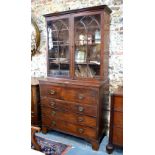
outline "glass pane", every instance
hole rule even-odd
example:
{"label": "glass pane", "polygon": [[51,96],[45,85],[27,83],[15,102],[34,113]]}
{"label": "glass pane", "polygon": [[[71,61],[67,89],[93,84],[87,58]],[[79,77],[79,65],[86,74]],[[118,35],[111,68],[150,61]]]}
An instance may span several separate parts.
{"label": "glass pane", "polygon": [[75,20],[75,75],[76,77],[89,78],[95,78],[99,76],[100,74],[100,54],[101,50],[100,48],[101,40],[100,23],[101,25],[100,15],[98,14],[99,15],[84,16],[76,17]]}
{"label": "glass pane", "polygon": [[69,76],[69,64],[70,60],[69,55],[69,24],[68,19],[59,19],[61,20],[49,21],[47,26],[49,27],[47,28],[48,34],[48,48],[49,70],[49,74],[52,76]]}

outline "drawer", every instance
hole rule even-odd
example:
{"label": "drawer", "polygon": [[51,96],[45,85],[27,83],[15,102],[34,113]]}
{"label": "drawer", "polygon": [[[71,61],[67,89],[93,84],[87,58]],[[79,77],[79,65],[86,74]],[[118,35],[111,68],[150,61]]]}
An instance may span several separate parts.
{"label": "drawer", "polygon": [[73,134],[77,136],[89,138],[94,138],[98,137],[96,135],[96,130],[92,128],[87,127],[79,125],[71,124],[73,123],[68,123],[68,122],[57,119],[52,119],[46,116],[42,116],[42,126],[46,126],[48,129],[52,129],[64,132],[71,134]]}
{"label": "drawer", "polygon": [[123,128],[123,113],[121,112],[114,112],[114,119],[113,117],[114,121],[114,126],[120,127]]}
{"label": "drawer", "polygon": [[77,114],[69,112],[63,112],[59,110],[56,110],[52,108],[46,107],[42,107],[41,112],[42,110],[42,116],[48,116],[53,119],[58,119],[72,123],[83,125],[89,126],[92,127],[96,127],[96,118],[82,115]]}
{"label": "drawer", "polygon": [[77,88],[66,86],[67,87],[61,86],[56,86],[44,84],[43,86],[43,84],[41,85],[40,86],[40,92],[41,96],[45,96],[57,99],[64,100],[68,101],[81,103],[88,104],[96,104],[97,102],[98,95],[98,91],[95,89],[89,89],[81,87],[82,88],[78,87]]}
{"label": "drawer", "polygon": [[97,102],[98,94],[97,96],[97,92],[98,91],[89,89],[81,88],[67,88],[69,89],[64,89],[62,92],[62,96],[64,100],[75,102],[86,104],[96,104]]}
{"label": "drawer", "polygon": [[114,106],[114,110],[119,111],[123,111],[123,97],[121,96],[114,96],[114,101],[113,99],[114,104],[113,102]]}
{"label": "drawer", "polygon": [[43,98],[42,96],[41,101],[41,105],[44,106],[56,109],[61,109],[63,111],[70,112],[70,111],[74,113],[82,114],[90,116],[92,116],[96,117],[97,115],[97,108],[98,107],[84,104],[82,104],[71,102],[60,100],[55,99],[46,97]]}
{"label": "drawer", "polygon": [[47,84],[43,85],[39,85],[40,87],[40,95],[43,96],[47,96],[55,98],[61,98],[61,94],[62,88],[57,86],[49,85],[45,85]]}
{"label": "drawer", "polygon": [[121,146],[123,146],[123,129],[122,128],[114,127],[113,130],[113,144]]}

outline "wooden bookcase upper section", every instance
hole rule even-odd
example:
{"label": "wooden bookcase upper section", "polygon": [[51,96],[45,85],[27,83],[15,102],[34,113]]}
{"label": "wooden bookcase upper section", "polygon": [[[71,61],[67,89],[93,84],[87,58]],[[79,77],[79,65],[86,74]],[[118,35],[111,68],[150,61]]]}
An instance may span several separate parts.
{"label": "wooden bookcase upper section", "polygon": [[53,13],[44,15],[46,20],[47,32],[47,73],[48,77],[57,78],[65,78],[74,80],[104,80],[108,78],[109,54],[109,39],[110,19],[110,15],[111,11],[106,5],[98,6],[80,9]]}

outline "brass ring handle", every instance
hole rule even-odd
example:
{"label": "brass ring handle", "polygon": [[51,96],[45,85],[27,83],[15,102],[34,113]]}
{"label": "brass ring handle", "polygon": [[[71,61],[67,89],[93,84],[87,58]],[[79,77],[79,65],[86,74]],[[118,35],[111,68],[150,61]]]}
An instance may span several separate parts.
{"label": "brass ring handle", "polygon": [[84,131],[84,129],[80,128],[78,129],[79,133],[83,133]]}
{"label": "brass ring handle", "polygon": [[55,123],[57,122],[53,121],[51,122],[52,126],[55,126],[57,124]]}
{"label": "brass ring handle", "polygon": [[49,94],[54,95],[56,92],[54,90],[50,90],[49,93]]}
{"label": "brass ring handle", "polygon": [[83,117],[79,117],[78,120],[79,122],[83,122],[84,121]]}
{"label": "brass ring handle", "polygon": [[80,112],[84,111],[84,108],[81,106],[79,106],[78,109]]}
{"label": "brass ring handle", "polygon": [[50,103],[53,108],[55,106],[55,102],[51,101]]}
{"label": "brass ring handle", "polygon": [[78,98],[81,100],[84,98],[83,94],[79,94]]}
{"label": "brass ring handle", "polygon": [[56,113],[56,111],[52,111],[51,114],[54,116]]}

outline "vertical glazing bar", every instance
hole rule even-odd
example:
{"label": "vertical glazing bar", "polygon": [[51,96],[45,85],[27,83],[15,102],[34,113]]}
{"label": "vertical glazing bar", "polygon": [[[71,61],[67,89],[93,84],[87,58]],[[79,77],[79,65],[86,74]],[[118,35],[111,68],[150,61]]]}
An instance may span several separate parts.
{"label": "vertical glazing bar", "polygon": [[101,30],[101,42],[100,46],[101,44],[100,49],[100,79],[104,80],[103,79],[104,75],[103,76],[104,72],[104,65],[103,67],[104,63],[103,64],[104,56],[104,27],[103,29],[104,25],[104,10],[101,14],[101,27],[103,27],[99,30]]}
{"label": "vertical glazing bar", "polygon": [[75,65],[74,62],[75,64],[75,59],[74,55],[75,53],[75,49],[74,44],[75,46],[74,39],[74,33],[75,35],[74,30],[74,16],[72,15],[70,15],[69,20],[69,45],[70,59],[70,78],[73,79],[75,74],[74,71],[75,73],[75,67],[74,69]]}
{"label": "vertical glazing bar", "polygon": [[49,46],[48,33],[48,26],[47,22],[50,22],[46,20],[46,32],[47,36],[46,37],[47,41],[46,48],[46,57],[47,67],[47,71],[46,69],[47,73],[47,76],[49,76],[49,61],[51,61],[47,58],[49,58]]}

